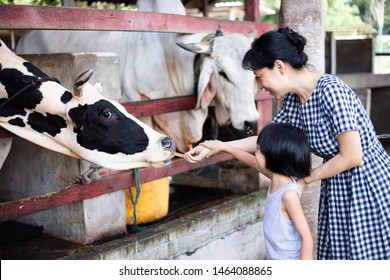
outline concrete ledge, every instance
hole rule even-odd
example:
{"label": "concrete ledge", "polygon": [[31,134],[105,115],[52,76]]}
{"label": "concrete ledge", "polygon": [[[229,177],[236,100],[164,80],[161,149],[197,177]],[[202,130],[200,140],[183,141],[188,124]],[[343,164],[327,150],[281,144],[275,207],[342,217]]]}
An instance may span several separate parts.
{"label": "concrete ledge", "polygon": [[[193,213],[183,217],[134,234],[99,245],[89,245],[87,251],[73,254],[62,259],[109,259],[113,260],[122,259],[135,259],[139,260],[156,259],[225,259],[229,258],[242,259],[253,258],[264,259],[265,251],[262,229],[263,209],[265,197],[265,191],[257,191],[250,194],[242,195],[210,208]],[[228,243],[229,254],[226,250],[227,246],[222,243]]]}

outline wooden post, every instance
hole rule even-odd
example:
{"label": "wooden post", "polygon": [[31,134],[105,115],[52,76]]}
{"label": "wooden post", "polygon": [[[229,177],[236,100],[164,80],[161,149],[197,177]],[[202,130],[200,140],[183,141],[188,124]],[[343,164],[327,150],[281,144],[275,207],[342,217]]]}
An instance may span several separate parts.
{"label": "wooden post", "polygon": [[208,0],[203,0],[202,5],[202,9],[203,15],[204,17],[208,17],[208,8],[209,10]]}
{"label": "wooden post", "polygon": [[245,18],[247,21],[260,22],[260,16],[259,9],[260,1],[258,0],[246,0],[245,3]]}

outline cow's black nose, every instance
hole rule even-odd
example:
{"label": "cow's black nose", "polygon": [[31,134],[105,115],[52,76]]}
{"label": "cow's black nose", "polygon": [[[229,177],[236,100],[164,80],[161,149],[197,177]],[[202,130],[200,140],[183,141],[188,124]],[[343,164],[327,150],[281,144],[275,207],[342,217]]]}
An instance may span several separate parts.
{"label": "cow's black nose", "polygon": [[165,137],[161,140],[162,146],[163,148],[171,150],[175,150],[175,144],[173,139],[169,137]]}
{"label": "cow's black nose", "polygon": [[251,135],[255,135],[253,134],[257,133],[257,124],[256,120],[255,122],[244,121],[245,133],[245,134],[249,136]]}

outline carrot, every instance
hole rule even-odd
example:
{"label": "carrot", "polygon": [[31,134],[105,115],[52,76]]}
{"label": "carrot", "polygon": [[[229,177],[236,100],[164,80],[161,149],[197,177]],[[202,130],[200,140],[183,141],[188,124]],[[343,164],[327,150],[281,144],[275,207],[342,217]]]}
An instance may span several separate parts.
{"label": "carrot", "polygon": [[175,152],[174,151],[174,156],[182,158],[184,158],[184,154],[183,153]]}

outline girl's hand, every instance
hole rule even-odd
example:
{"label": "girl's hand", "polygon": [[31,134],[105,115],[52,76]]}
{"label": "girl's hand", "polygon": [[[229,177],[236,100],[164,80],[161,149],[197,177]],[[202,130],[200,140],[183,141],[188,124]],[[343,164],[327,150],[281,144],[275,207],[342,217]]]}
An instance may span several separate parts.
{"label": "girl's hand", "polygon": [[185,160],[191,163],[197,163],[203,161],[208,155],[210,151],[211,150],[207,148],[200,145],[199,145],[194,148],[186,153],[184,155]]}

